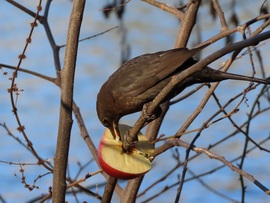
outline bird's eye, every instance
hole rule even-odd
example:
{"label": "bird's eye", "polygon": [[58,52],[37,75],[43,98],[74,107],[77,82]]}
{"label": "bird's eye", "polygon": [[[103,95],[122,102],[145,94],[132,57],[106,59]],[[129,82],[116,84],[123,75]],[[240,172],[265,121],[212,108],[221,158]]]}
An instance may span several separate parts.
{"label": "bird's eye", "polygon": [[103,124],[105,127],[109,127],[109,123],[108,119],[104,118],[103,120]]}

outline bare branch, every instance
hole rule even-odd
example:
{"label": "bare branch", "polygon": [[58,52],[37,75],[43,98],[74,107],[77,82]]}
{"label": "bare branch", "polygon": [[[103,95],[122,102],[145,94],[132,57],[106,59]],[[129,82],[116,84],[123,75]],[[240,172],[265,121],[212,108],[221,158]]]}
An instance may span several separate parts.
{"label": "bare branch", "polygon": [[[228,161],[223,157],[213,153],[207,149],[193,146],[192,149],[194,151],[198,153],[202,153],[206,154],[209,158],[218,160],[230,168],[231,170],[240,174],[252,182],[256,185],[267,194],[270,195],[270,190],[253,177],[252,175],[242,170],[235,166],[230,162]],[[174,142],[172,143],[176,146],[181,146],[187,148],[187,146],[190,147],[189,144],[186,143],[180,140],[171,140],[167,142]]]}
{"label": "bare branch", "polygon": [[83,13],[84,9],[85,1],[75,0],[73,3],[73,7],[72,9],[67,37],[67,47],[65,55],[65,59],[64,68],[62,72],[61,95],[61,102],[60,111],[59,126],[55,159],[55,166],[53,180],[53,202],[56,203],[61,202],[65,202],[66,182],[66,171],[68,158],[70,135],[71,128],[73,123],[72,118],[73,89],[74,85],[74,79],[76,64],[77,52],[79,36]]}
{"label": "bare branch", "polygon": [[184,13],[180,11],[176,8],[168,5],[164,3],[159,2],[154,0],[141,0],[151,5],[161,9],[162,10],[166,11],[172,14],[178,18],[178,19],[183,20],[184,16]]}

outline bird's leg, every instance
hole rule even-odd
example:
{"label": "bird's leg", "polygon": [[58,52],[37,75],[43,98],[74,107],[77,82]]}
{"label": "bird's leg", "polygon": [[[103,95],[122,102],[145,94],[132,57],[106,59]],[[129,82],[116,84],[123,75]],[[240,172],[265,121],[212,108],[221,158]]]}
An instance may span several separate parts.
{"label": "bird's leg", "polygon": [[[146,125],[161,115],[162,111],[161,107],[159,106],[155,109],[153,113],[148,113],[148,111],[147,110],[150,103],[145,103],[142,110],[142,122],[136,122],[134,126],[125,133],[122,147],[124,152],[127,153],[131,152],[134,148],[136,144],[138,141],[138,134],[140,130],[141,129]],[[140,117],[139,121],[141,119]]]}

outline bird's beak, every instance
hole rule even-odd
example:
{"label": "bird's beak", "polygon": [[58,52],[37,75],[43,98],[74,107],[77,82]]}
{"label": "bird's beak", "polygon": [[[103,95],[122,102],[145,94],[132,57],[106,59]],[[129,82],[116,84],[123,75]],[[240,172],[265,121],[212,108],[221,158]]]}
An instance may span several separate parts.
{"label": "bird's beak", "polygon": [[118,123],[113,122],[112,128],[112,132],[111,132],[115,140],[121,140],[120,133],[118,126]]}

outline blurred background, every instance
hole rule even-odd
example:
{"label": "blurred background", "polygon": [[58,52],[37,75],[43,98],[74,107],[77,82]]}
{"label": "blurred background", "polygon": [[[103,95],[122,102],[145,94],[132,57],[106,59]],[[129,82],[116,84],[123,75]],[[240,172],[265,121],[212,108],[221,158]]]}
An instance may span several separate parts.
{"label": "blurred background", "polygon": [[[96,96],[101,86],[112,73],[120,66],[122,59],[129,59],[139,55],[173,48],[179,27],[179,21],[173,16],[141,1],[131,1],[126,5],[123,19],[121,22],[114,11],[110,13],[109,18],[105,17],[103,9],[110,1],[94,1],[86,1],[85,13],[81,30],[81,38],[92,36],[114,27],[119,26],[108,33],[80,42],[77,63],[74,99],[79,107],[92,139],[97,147],[104,130],[97,117],[95,108]],[[19,115],[28,136],[41,157],[52,161],[54,157],[58,127],[60,96],[59,88],[51,83],[29,74],[20,72],[16,82],[18,88],[22,90],[16,100]],[[36,178],[48,171],[36,165],[36,160],[29,151],[14,139],[10,137],[4,128],[0,127],[0,196],[7,202],[27,202],[47,192],[52,183],[52,173],[38,179]],[[0,1],[0,63],[16,66],[18,62],[18,55],[22,52],[33,18],[6,1]],[[54,65],[52,51],[44,30],[43,26],[39,24],[34,31],[32,42],[27,49],[26,58],[20,67],[53,77],[56,75]],[[173,135],[197,106],[207,89],[206,87],[180,103],[172,106],[165,119],[159,134]],[[73,1],[65,0],[52,1],[48,21],[57,45],[65,45],[70,12]],[[236,201],[241,201],[241,186],[239,181],[239,175],[226,167],[204,177],[203,181]],[[13,134],[25,143],[21,134],[16,130],[18,126],[13,114],[9,95],[6,89],[10,88],[12,71],[2,68],[9,74],[0,76],[0,123],[4,123]],[[92,158],[90,153],[80,134],[74,117],[71,141],[68,173],[74,178],[77,174],[81,166],[89,162]],[[249,153],[245,163],[244,169],[265,185],[270,187],[269,167],[270,155],[257,149]],[[185,183],[181,198],[182,202],[232,202],[211,192],[196,179]],[[246,0],[245,2],[237,0],[232,10],[232,1],[220,1],[226,16],[230,16],[235,12],[241,24],[259,15],[261,6],[263,1]],[[176,153],[173,148],[155,159],[153,169],[147,174],[141,187],[141,192],[157,179],[168,172],[177,162],[171,156]],[[206,148],[235,130],[226,119],[206,129],[196,143],[197,146]],[[200,7],[198,23],[203,22],[200,31],[203,42],[220,32],[219,21],[210,15],[209,2],[204,0],[205,6]],[[211,151],[231,160],[241,155],[245,137],[239,134]],[[224,81],[216,91],[221,103],[225,104],[228,100],[248,86],[247,82]],[[269,111],[253,120],[249,135],[258,142],[269,136]],[[222,165],[220,162],[208,158],[203,155],[189,163],[189,169],[197,175]],[[233,116],[234,121],[239,125],[246,121],[250,106],[262,88],[262,85],[247,95],[247,101],[240,106],[240,112]],[[183,169],[179,168],[165,180],[149,190],[144,196],[137,200],[141,202],[169,186],[177,182]],[[252,183],[244,179],[247,187],[246,202],[269,202],[269,197],[260,190]],[[220,108],[211,100],[204,110],[188,130],[199,128],[207,118]],[[229,72],[251,75],[252,71],[248,56],[246,55],[235,62]],[[105,181],[102,175],[95,175],[82,184],[96,188],[92,190],[102,194]],[[178,185],[174,187],[150,202],[173,202]],[[206,56],[224,46],[228,42],[221,40],[205,50],[202,56]],[[79,173],[79,177],[83,177],[87,172],[92,173],[99,169],[93,161]],[[17,2],[36,12],[37,0],[21,0]],[[131,125],[138,119],[139,113],[122,118],[122,122]],[[21,182],[22,175],[26,178],[26,182],[36,185],[40,188],[29,191]],[[227,55],[210,65],[214,68],[219,68],[231,55]],[[98,202],[100,201],[85,195],[81,195],[79,201]],[[260,51],[269,55],[269,44],[266,40]],[[266,76],[270,76],[269,65],[269,57],[262,60],[267,68]],[[188,47],[196,46],[197,37],[194,33]],[[184,161],[185,149],[179,148],[180,160]],[[182,137],[186,141],[191,141],[195,133]],[[61,48],[60,53],[62,66],[65,49]],[[228,106],[228,111],[234,108],[239,99]],[[22,173],[20,165],[3,162],[25,163]],[[179,5],[178,0],[165,2],[171,5]],[[262,77],[262,72],[258,69],[255,77]],[[241,35],[236,33],[234,40],[241,40]],[[267,141],[262,146],[269,149],[270,145]],[[67,200],[71,202],[76,202],[71,195]],[[270,104],[262,102],[261,107],[265,107]],[[116,195],[112,201],[118,202]],[[121,50],[127,54],[121,56]],[[191,89],[189,87],[183,94]],[[255,59],[255,67],[258,65]],[[124,186],[125,182],[119,183]],[[259,26],[255,24],[254,29]]]}

